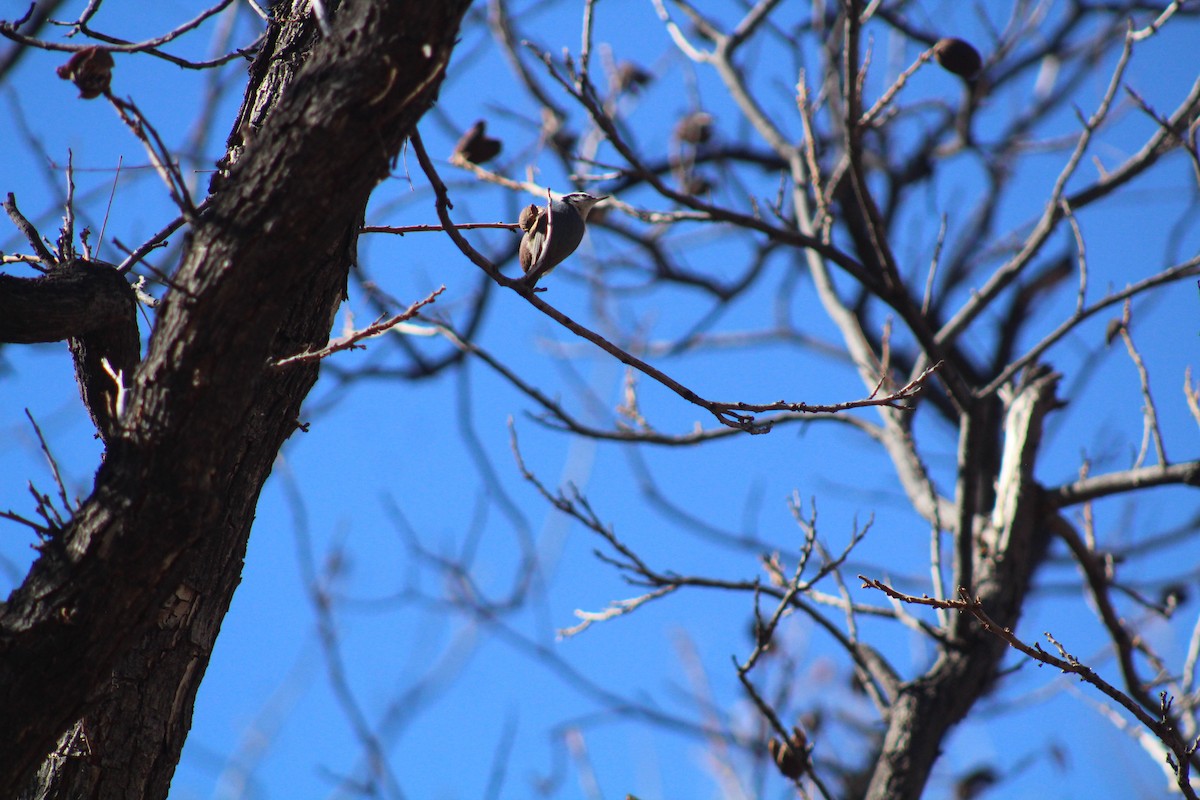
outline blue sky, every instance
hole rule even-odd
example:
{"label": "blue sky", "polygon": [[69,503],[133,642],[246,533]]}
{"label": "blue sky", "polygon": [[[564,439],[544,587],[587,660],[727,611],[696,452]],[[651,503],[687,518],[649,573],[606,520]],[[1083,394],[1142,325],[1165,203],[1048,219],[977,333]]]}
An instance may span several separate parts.
{"label": "blue sky", "polygon": [[[744,731],[756,724],[730,664],[750,653],[751,598],[730,592],[682,592],[560,642],[553,631],[574,624],[574,614],[640,593],[594,556],[598,539],[550,508],[520,476],[509,445],[511,424],[527,466],[550,488],[574,483],[617,534],[657,567],[733,579],[761,575],[755,549],[721,547],[645,498],[635,458],[648,466],[662,495],[715,530],[764,539],[792,554],[802,540],[786,500],[816,501],[821,536],[837,552],[864,523],[872,527],[846,570],[916,582],[928,575],[928,527],[913,516],[886,460],[867,438],[835,425],[786,425],[766,436],[728,438],[697,448],[623,448],[550,431],[529,417],[539,409],[480,362],[426,381],[363,380],[347,392],[326,374],[309,399],[311,430],[288,441],[260,502],[243,577],[197,702],[193,729],[170,795],[177,799],[351,797],[338,777],[357,774],[364,758],[334,694],[305,583],[306,563],[322,571],[337,556],[334,612],[348,685],[387,745],[393,771],[407,798],[486,797],[495,761],[506,765],[498,797],[533,797],[539,781],[557,781],[553,797],[591,798],[589,764],[601,797],[737,797],[709,743],[616,714],[599,694],[606,691],[698,724],[714,714]],[[145,156],[105,103],[83,101],[53,74],[63,55],[30,52],[5,90],[11,123],[0,128],[1,161],[0,184],[48,236],[55,228],[68,148],[73,154],[81,217],[98,232],[119,160],[123,160],[100,255],[116,260],[111,238],[140,243],[173,216],[162,187],[144,167]],[[1097,712],[1098,696],[1077,682],[1027,663],[1012,682],[1021,689],[987,698],[949,742],[927,796],[949,797],[955,775],[984,763],[1015,774],[996,795],[1109,798],[1162,795],[1160,767]],[[473,186],[471,177],[445,163],[458,132],[482,116],[505,143],[509,170],[563,191],[569,183],[550,155],[530,148],[534,112],[496,48],[476,27],[465,33],[437,107],[420,129],[453,193],[456,221],[512,221],[529,196]],[[74,495],[86,497],[99,456],[63,344],[0,350],[0,508],[30,514],[27,479],[45,493],[53,484],[23,410],[37,419]],[[1050,352],[1070,404],[1052,423],[1038,479],[1051,486],[1073,478],[1085,454],[1100,472],[1129,466],[1143,435],[1137,375],[1122,347],[1098,348],[1109,315],[1100,315]],[[1196,178],[1176,154],[1120,195],[1080,216],[1090,255],[1090,299],[1197,252],[1196,224],[1180,221],[1180,196],[1195,198]],[[612,235],[595,234],[553,277],[546,299],[602,333],[617,324],[653,342],[674,341],[708,312],[712,302],[685,288],[645,289],[637,252]],[[660,76],[627,111],[645,153],[666,154],[673,124],[697,96],[730,140],[746,131],[714,75],[682,61],[647,2],[598,3],[595,39]],[[498,359],[581,415],[598,423],[620,401],[624,369],[503,291],[491,299],[480,341]],[[780,344],[663,357],[654,362],[707,398],[834,403],[867,394],[845,362]],[[1192,280],[1134,305],[1134,336],[1147,358],[1170,456],[1194,459],[1198,437],[1181,395],[1184,367],[1199,365],[1200,299]],[[363,237],[365,274],[404,304],[446,285],[433,311],[461,323],[478,286],[479,272],[441,234]],[[792,707],[873,722],[873,711],[847,685],[845,660],[814,625],[794,616],[784,626]],[[118,56],[113,90],[136,100],[169,143],[189,141],[208,76],[145,57]],[[1092,612],[1075,588],[1076,572],[1061,557],[1040,575],[1049,592],[1021,623],[1027,641],[1050,629],[1076,654],[1111,672]],[[759,286],[721,312],[713,333],[760,329],[781,295],[804,333],[837,342],[809,284],[789,278],[796,254],[778,252]],[[1197,75],[1196,23],[1184,20],[1137,49],[1126,81],[1160,111],[1171,111]],[[933,188],[913,200],[896,252],[919,275],[928,263],[940,215],[948,214],[952,236],[980,192],[978,168],[964,157]],[[496,600],[509,592],[526,541],[541,563],[528,606],[496,624],[445,604],[464,590],[414,554],[414,538],[431,556],[472,557],[474,585]],[[1170,488],[1141,505],[1097,504],[1098,534],[1113,542],[1132,542],[1195,515],[1196,493]],[[784,130],[800,135],[792,94],[796,64],[816,53],[788,51],[776,37],[751,49],[755,85]],[[411,152],[377,193],[368,224],[434,223],[433,198]],[[194,14],[191,4],[106,5],[95,27],[133,39],[155,35]],[[581,3],[523,4],[519,24],[551,52],[578,51]],[[742,269],[745,247],[723,243],[713,229],[692,225],[673,245],[690,268],[724,278]],[[1032,219],[1067,154],[1057,151],[1033,159],[1001,215],[1012,228]],[[711,422],[701,411],[642,378],[638,400],[657,427],[677,434]],[[1091,151],[1109,168],[1137,148],[1150,130],[1145,119],[1127,110]],[[240,99],[244,67],[234,64],[220,74],[232,88],[211,121],[196,170],[216,159]],[[921,25],[984,42],[979,22],[965,4],[931,2],[916,15]],[[955,434],[926,415],[917,423],[928,463],[949,493]],[[929,645],[898,625],[864,624],[904,670],[925,663]],[[26,530],[4,522],[0,529],[0,587],[19,582],[31,556]],[[343,372],[406,364],[392,336],[333,359]],[[223,24],[234,24],[233,42],[250,41],[251,16],[243,6],[172,50],[198,57],[209,53]],[[920,51],[879,34],[872,96]],[[949,75],[927,66],[900,98],[953,99],[959,87]],[[1146,631],[1166,654],[1181,661],[1194,600],[1174,626],[1150,625]],[[993,99],[976,123],[983,137],[1030,100],[1018,92]],[[734,753],[748,795],[787,796],[776,774],[765,778]],[[1038,311],[1037,333],[1049,332],[1075,300],[1072,288]],[[1098,102],[1113,66],[1106,60],[1076,98],[1086,115]],[[1138,567],[1147,579],[1195,559],[1178,549]],[[486,254],[512,248],[511,233],[491,231],[471,236]],[[853,740],[835,726],[814,755],[853,752]],[[357,290],[346,306],[361,327],[374,313]],[[17,110],[54,165],[31,155]],[[663,205],[641,189],[620,198],[642,208]],[[751,191],[772,198],[778,179],[764,174]],[[0,236],[5,253],[25,249],[9,227]],[[412,338],[424,353],[445,353],[445,342]],[[589,280],[609,275],[611,291],[590,296]],[[1044,136],[1077,130],[1066,114]],[[722,3],[711,12],[728,24],[738,16]],[[784,31],[804,11],[778,11]],[[724,202],[745,202],[733,188],[722,187]],[[1080,171],[1079,185],[1096,175],[1091,162]]]}

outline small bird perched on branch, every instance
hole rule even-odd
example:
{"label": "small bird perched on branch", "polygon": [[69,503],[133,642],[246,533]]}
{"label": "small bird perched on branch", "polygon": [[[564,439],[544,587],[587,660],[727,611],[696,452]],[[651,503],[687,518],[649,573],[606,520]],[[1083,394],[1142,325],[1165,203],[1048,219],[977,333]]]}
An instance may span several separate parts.
{"label": "small bird perched on branch", "polygon": [[592,207],[608,196],[597,197],[581,192],[577,192],[550,199],[544,209],[531,204],[522,211],[519,220],[520,227],[524,232],[519,247],[519,260],[528,284],[533,285],[574,252],[580,243],[586,230],[586,219]]}

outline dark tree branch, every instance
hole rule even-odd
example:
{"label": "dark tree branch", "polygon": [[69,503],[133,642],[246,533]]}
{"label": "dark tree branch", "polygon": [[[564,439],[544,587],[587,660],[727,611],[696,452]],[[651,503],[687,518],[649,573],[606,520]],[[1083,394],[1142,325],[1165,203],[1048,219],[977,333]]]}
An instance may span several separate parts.
{"label": "dark tree branch", "polygon": [[[47,759],[37,782],[65,797],[165,796],[188,727],[193,700],[238,577],[257,497],[283,442],[296,428],[300,405],[318,375],[314,362],[274,368],[270,360],[324,345],[343,292],[366,200],[435,94],[442,79],[467,1],[434,4],[377,0],[342,7],[328,39],[315,41],[307,2],[298,2],[280,31],[315,43],[302,59],[288,58],[300,67],[282,83],[253,83],[250,91],[269,99],[257,117],[259,129],[199,218],[175,280],[182,289],[166,294],[144,362],[136,372],[93,492],[58,541],[45,549],[0,615],[0,793],[13,797],[58,740],[65,754],[81,735],[90,743],[91,766],[81,777],[74,758]],[[123,726],[137,718],[137,735]]]}

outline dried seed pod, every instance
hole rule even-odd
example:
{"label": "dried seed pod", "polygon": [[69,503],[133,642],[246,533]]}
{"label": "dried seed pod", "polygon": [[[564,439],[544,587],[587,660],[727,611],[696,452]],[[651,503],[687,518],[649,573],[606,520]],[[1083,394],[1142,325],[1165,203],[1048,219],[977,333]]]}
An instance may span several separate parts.
{"label": "dried seed pod", "polygon": [[1000,781],[1001,777],[996,770],[989,766],[983,766],[966,774],[957,781],[955,787],[955,800],[974,800]]}
{"label": "dried seed pod", "polygon": [[786,745],[781,740],[773,739],[768,743],[768,750],[781,774],[790,779],[797,780],[807,772],[809,765],[809,749],[805,735],[797,728],[793,728],[793,735],[789,739]]}
{"label": "dried seed pod", "polygon": [[974,46],[962,39],[950,37],[939,40],[934,46],[934,57],[941,66],[948,71],[969,80],[975,78],[982,68],[982,58]]}
{"label": "dried seed pod", "polygon": [[533,229],[537,222],[541,210],[535,205],[532,204],[522,209],[520,213],[518,222],[521,230],[528,232]]}
{"label": "dried seed pod", "polygon": [[712,182],[704,176],[692,174],[686,177],[682,182],[682,189],[684,193],[694,196],[700,196],[708,194],[712,190],[713,186]]}
{"label": "dried seed pod", "polygon": [[551,108],[543,107],[541,114],[541,126],[540,137],[543,142],[548,142],[560,155],[573,157],[573,152],[579,137],[564,126],[564,120],[559,118]]}
{"label": "dried seed pod", "polygon": [[623,61],[617,67],[615,73],[615,84],[618,92],[630,92],[637,95],[639,89],[649,84],[653,78],[651,74],[633,62]]}
{"label": "dried seed pod", "polygon": [[56,73],[62,79],[72,81],[80,91],[80,97],[84,99],[92,99],[109,91],[114,62],[110,52],[94,45],[74,53],[67,63],[57,68]]}
{"label": "dried seed pod", "polygon": [[502,144],[499,140],[486,136],[486,124],[485,120],[479,120],[462,136],[456,145],[453,156],[475,164],[482,164],[494,158],[501,152]]}
{"label": "dried seed pod", "polygon": [[713,127],[714,119],[712,115],[702,111],[696,111],[682,118],[677,124],[675,130],[675,136],[679,141],[694,145],[703,144],[711,140],[713,133]]}
{"label": "dried seed pod", "polygon": [[553,134],[550,139],[551,144],[557,152],[566,156],[573,156],[579,137],[563,128]]}

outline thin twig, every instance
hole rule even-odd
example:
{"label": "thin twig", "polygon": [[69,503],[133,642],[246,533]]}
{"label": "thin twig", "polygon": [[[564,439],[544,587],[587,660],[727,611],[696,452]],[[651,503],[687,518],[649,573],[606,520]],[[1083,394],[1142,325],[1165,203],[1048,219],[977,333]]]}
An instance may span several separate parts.
{"label": "thin twig", "polygon": [[38,439],[40,448],[50,467],[54,481],[58,489],[61,502],[64,509],[68,511],[78,510],[77,505],[70,502],[62,475],[56,460],[50,450],[47,442],[38,424],[27,407],[24,412]]}
{"label": "thin twig", "polygon": [[[76,22],[68,25],[93,40],[103,42],[103,49],[111,52],[134,53],[147,53],[185,68],[201,69],[219,66],[238,58],[248,58],[262,40],[261,35],[249,46],[208,61],[191,61],[163,52],[160,47],[196,28],[204,22],[230,5],[237,0],[221,0],[218,4],[203,11],[196,17],[160,36],[139,42],[132,42],[98,32],[88,28],[86,22],[99,6],[99,2],[89,6]],[[23,19],[12,23],[0,21],[0,35],[23,45],[49,51],[78,52],[88,49],[96,45],[67,43],[40,39],[19,33]]]}
{"label": "thin twig", "polygon": [[977,396],[982,397],[990,396],[1028,365],[1038,360],[1044,352],[1063,338],[1085,320],[1101,311],[1153,288],[1200,274],[1200,255],[1111,294],[1069,317],[1025,354],[1005,367],[987,386],[977,391]]}
{"label": "thin twig", "polygon": [[197,210],[178,165],[173,162],[169,150],[154,127],[131,100],[123,100],[106,91],[105,96],[113,106],[122,120],[143,145],[160,177],[166,185],[173,201],[190,222],[196,219]]}
{"label": "thin twig", "polygon": [[[424,224],[422,225],[396,226],[364,226],[360,229],[360,233],[388,233],[401,235],[418,232],[441,232],[445,230],[445,225]],[[516,230],[520,228],[519,223],[460,223],[453,225],[457,230],[500,229]]]}
{"label": "thin twig", "polygon": [[1169,467],[1155,403],[1151,394],[1150,381],[1147,367],[1133,341],[1130,328],[1131,300],[1126,299],[1119,332],[1138,374],[1143,401],[1144,437],[1143,445],[1134,465],[1134,469],[1140,468],[1144,460],[1148,440],[1153,442],[1159,467]]}
{"label": "thin twig", "polygon": [[[1048,241],[1063,213],[1062,203],[1066,185],[1075,172],[1095,132],[1106,119],[1132,53],[1132,39],[1127,36],[1101,102],[1090,118],[1084,120],[1074,149],[1057,177],[1041,217],[1017,254],[995,271],[984,284],[937,333],[936,339],[940,343],[952,342],[979,315],[992,304],[995,299],[1025,268],[1041,250],[1042,246]],[[1072,199],[1071,207],[1077,207],[1079,203]]]}
{"label": "thin twig", "polygon": [[[117,270],[122,273],[127,272],[150,252],[156,248],[162,246],[166,239],[188,221],[186,216],[182,215],[177,217],[143,243],[129,253],[125,259],[117,266]],[[209,201],[207,198],[197,209],[198,215]]]}
{"label": "thin twig", "polygon": [[447,288],[443,285],[423,299],[415,302],[402,312],[385,319],[381,319],[361,330],[352,332],[327,346],[315,351],[308,351],[272,361],[272,366],[280,367],[290,363],[316,361],[338,352],[361,347],[358,343],[368,338],[379,336],[398,325],[413,318],[421,308],[434,302]]}
{"label": "thin twig", "polygon": [[933,57],[934,49],[928,48],[918,56],[916,60],[898,76],[896,80],[884,93],[869,110],[860,117],[857,124],[862,128],[866,128],[874,124],[877,118],[903,88],[911,77],[926,63]]}

